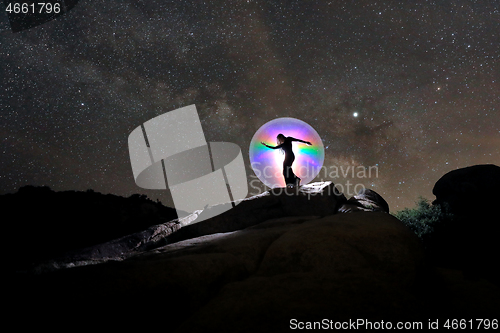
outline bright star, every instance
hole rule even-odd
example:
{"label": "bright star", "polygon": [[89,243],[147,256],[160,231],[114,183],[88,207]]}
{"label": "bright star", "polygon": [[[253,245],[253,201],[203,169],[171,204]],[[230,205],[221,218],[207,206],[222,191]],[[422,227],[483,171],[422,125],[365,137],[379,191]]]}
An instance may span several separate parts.
{"label": "bright star", "polygon": [[354,112],[353,115],[354,117],[358,117],[358,113],[356,112]]}

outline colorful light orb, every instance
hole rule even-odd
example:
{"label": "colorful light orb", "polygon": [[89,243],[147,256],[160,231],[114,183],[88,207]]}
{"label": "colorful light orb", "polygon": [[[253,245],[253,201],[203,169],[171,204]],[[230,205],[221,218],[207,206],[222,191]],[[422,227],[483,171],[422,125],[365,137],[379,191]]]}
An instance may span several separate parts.
{"label": "colorful light orb", "polygon": [[277,146],[277,135],[281,133],[286,137],[291,137],[305,141],[311,142],[312,146],[299,142],[293,142],[292,145],[295,159],[292,165],[293,172],[301,179],[301,185],[304,185],[313,180],[319,172],[324,163],[324,147],[321,139],[317,132],[307,123],[295,118],[286,117],[272,120],[260,127],[254,135],[250,143],[249,154],[251,165],[257,177],[267,186],[271,188],[282,187],[286,186],[283,175],[283,163],[285,156],[281,149],[270,149],[260,143],[263,142],[271,146]]}

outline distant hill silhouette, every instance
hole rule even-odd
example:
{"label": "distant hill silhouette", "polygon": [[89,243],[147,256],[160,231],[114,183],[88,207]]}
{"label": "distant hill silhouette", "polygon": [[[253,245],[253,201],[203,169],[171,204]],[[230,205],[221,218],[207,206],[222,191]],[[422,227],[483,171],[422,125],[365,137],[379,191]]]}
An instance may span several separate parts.
{"label": "distant hill silhouette", "polygon": [[11,268],[16,269],[22,269],[28,265],[63,255],[67,252],[98,244],[143,230],[151,226],[173,220],[177,218],[176,210],[162,205],[149,199],[146,195],[135,194],[127,198],[109,194],[101,194],[92,190],[55,192],[48,187],[25,186],[19,189],[17,193],[0,195],[0,205],[4,218],[2,227],[9,252],[7,261],[12,261]]}

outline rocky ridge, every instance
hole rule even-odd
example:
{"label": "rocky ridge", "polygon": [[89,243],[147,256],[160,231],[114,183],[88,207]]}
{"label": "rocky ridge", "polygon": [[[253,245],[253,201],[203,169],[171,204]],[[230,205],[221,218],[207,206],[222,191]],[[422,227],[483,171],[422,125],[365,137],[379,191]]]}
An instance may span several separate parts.
{"label": "rocky ridge", "polygon": [[332,182],[319,182],[302,186],[298,189],[278,188],[235,202],[236,206],[231,210],[200,223],[196,223],[197,217],[206,214],[210,214],[210,210],[217,207],[207,207],[203,210],[197,211],[183,218],[173,220],[150,227],[143,231],[79,250],[69,252],[63,257],[48,261],[35,267],[38,272],[104,262],[108,260],[121,260],[136,255],[144,253],[158,247],[188,239],[216,233],[225,233],[244,229],[271,219],[286,217],[311,216],[326,216],[341,213],[371,211],[389,212],[389,206],[381,196],[372,190],[366,189],[348,200],[340,193]]}
{"label": "rocky ridge", "polygon": [[[325,319],[334,322],[362,319],[366,321],[419,321],[426,325],[429,319],[464,318],[494,318],[500,310],[500,291],[497,285],[483,278],[469,279],[459,267],[443,267],[430,264],[416,235],[400,221],[390,214],[388,205],[378,193],[368,190],[348,199],[329,182],[309,184],[292,193],[277,189],[240,201],[235,208],[202,223],[192,223],[204,211],[198,211],[189,216],[150,227],[146,230],[83,250],[41,269],[45,273],[37,275],[18,275],[14,285],[18,291],[13,307],[41,322],[48,317],[64,318],[84,326],[80,318],[87,318],[91,328],[96,323],[113,329],[130,328],[135,324],[142,329],[162,327],[173,332],[288,332],[291,327],[291,320],[302,322],[321,322]],[[53,268],[74,267],[70,269]]]}

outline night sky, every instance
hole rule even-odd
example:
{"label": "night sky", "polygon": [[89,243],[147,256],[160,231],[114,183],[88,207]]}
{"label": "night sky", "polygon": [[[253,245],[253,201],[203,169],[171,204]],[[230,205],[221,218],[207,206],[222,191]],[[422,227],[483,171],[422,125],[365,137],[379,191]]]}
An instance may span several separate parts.
{"label": "night sky", "polygon": [[133,129],[153,117],[184,106],[196,104],[207,141],[233,142],[241,146],[249,180],[254,179],[247,151],[253,135],[264,123],[279,117],[295,117],[308,123],[318,132],[325,144],[325,167],[378,166],[378,176],[367,179],[331,178],[323,173],[316,180],[332,180],[336,183],[361,183],[383,195],[393,211],[413,206],[419,195],[432,199],[432,186],[445,172],[470,165],[490,163],[500,165],[500,5],[497,0],[411,1],[270,1],[244,0],[224,1],[81,0],[70,12],[48,23],[16,33],[7,30],[6,15],[0,16],[0,77],[0,132],[1,138],[0,193],[11,193],[26,185],[47,186],[57,191],[86,189],[125,196],[141,192],[170,206],[166,192],[142,190],[134,183],[126,139]]}

